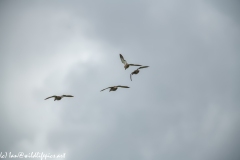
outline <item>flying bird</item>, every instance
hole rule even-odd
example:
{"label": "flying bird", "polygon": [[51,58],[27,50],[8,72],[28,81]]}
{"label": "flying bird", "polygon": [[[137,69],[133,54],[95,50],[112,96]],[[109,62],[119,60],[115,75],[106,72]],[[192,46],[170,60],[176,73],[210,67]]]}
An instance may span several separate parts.
{"label": "flying bird", "polygon": [[126,88],[131,88],[127,86],[123,86],[117,85],[119,86],[114,86],[106,88],[100,91],[100,92],[105,90],[109,88],[110,88],[109,93],[111,91],[115,91],[119,88],[117,87]]}
{"label": "flying bird", "polygon": [[124,65],[125,71],[128,67],[129,69],[129,66],[141,66],[143,65],[133,64],[128,64],[127,62],[121,54],[120,53],[120,58],[122,62]]}
{"label": "flying bird", "polygon": [[141,71],[138,69],[146,68],[150,66],[143,66],[138,68],[130,74],[130,78],[132,82],[132,75],[135,74],[137,74]]}
{"label": "flying bird", "polygon": [[58,96],[54,95],[54,96],[49,97],[44,100],[46,100],[50,98],[54,98],[54,102],[56,100],[60,100],[64,97],[75,97],[71,95],[66,95]]}

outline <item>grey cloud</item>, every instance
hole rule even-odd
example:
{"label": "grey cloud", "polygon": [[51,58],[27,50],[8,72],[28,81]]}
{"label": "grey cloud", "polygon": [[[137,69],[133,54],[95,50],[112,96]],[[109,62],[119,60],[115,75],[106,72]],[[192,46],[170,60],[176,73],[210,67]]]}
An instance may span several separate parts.
{"label": "grey cloud", "polygon": [[[26,94],[33,93],[33,99],[30,104],[23,100],[15,102],[28,105],[35,104],[42,110],[38,109],[39,115],[32,109],[23,115],[27,121],[37,122],[29,113],[33,113],[38,119],[42,113],[46,112],[45,121],[38,121],[39,128],[35,127],[31,133],[16,131],[17,126],[9,127],[11,123],[15,124],[18,119],[10,116],[12,112],[5,104],[11,104],[10,108],[14,108],[16,103],[6,103],[10,100],[9,93],[2,99],[1,116],[4,132],[0,134],[3,141],[8,134],[12,137],[19,136],[11,141],[19,142],[25,139],[32,142],[36,150],[47,146],[47,152],[67,152],[67,159],[193,159],[239,159],[239,124],[239,83],[239,60],[238,51],[239,31],[237,24],[229,22],[224,16],[226,12],[218,8],[218,4],[201,1],[191,2],[161,1],[51,1],[31,2],[23,1],[20,7],[15,6],[26,22],[20,23],[23,27],[18,31],[11,24],[15,24],[18,18],[11,22],[3,25],[4,31],[12,31],[17,33],[17,37],[6,42],[1,38],[1,45],[6,43],[6,47],[2,51],[1,57],[7,57],[3,64],[3,73],[6,77],[1,81],[8,86],[26,77],[35,81],[38,76],[26,68],[31,67],[44,76],[39,83],[28,83],[35,88],[28,87]],[[125,71],[119,57],[120,52],[128,62],[151,66],[133,77],[133,81],[129,80],[129,75],[136,67],[131,67]],[[64,99],[58,102],[48,101],[42,102],[45,97],[54,92],[74,95],[73,99]],[[129,85],[130,89],[120,89],[115,92],[99,91],[111,85]],[[16,145],[5,141],[1,145],[1,149],[12,150],[22,150]],[[44,133],[43,138],[46,142],[42,146],[34,141],[40,130]],[[78,55],[88,53],[90,58],[85,61]],[[11,49],[11,58],[7,55],[10,51],[8,46],[18,45],[18,49]],[[17,84],[10,89],[18,91],[22,88]],[[23,46],[23,58],[16,53]],[[0,12],[16,14],[13,9]],[[15,5],[9,2],[5,7],[10,8]],[[34,7],[26,13],[32,13],[31,17],[23,11]],[[18,44],[19,36],[23,36],[23,41]],[[9,16],[0,16],[6,22]],[[56,13],[62,13],[57,21]],[[37,24],[27,25],[30,20]],[[13,35],[4,34],[6,39]],[[44,69],[56,67],[50,71]],[[13,76],[16,80],[8,81]],[[31,52],[40,49],[36,54]],[[34,21],[34,17],[38,17],[38,21]],[[228,15],[234,18],[234,13]],[[12,71],[9,76],[6,71]],[[30,34],[24,35],[29,30]],[[66,50],[61,52],[59,48]],[[27,127],[31,125],[25,122]],[[50,60],[46,60],[49,55]]]}
{"label": "grey cloud", "polygon": [[240,20],[238,15],[240,14],[239,8],[240,6],[240,2],[236,0],[232,0],[228,1],[224,0],[216,1],[217,0],[212,0],[207,2],[211,3],[210,4],[217,8],[223,13],[224,13],[229,16],[228,17],[232,19],[239,24]]}

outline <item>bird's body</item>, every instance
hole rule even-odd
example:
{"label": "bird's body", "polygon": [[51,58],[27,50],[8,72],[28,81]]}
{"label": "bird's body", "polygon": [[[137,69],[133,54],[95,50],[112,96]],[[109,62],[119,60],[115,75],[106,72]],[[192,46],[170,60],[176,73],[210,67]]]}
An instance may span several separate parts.
{"label": "bird's body", "polygon": [[134,71],[130,74],[134,75],[132,74],[137,74],[141,71],[138,69]]}
{"label": "bird's body", "polygon": [[120,55],[121,62],[124,64],[125,71],[128,67],[129,69],[129,66],[141,66],[143,65],[135,64],[128,64],[127,62],[121,54]]}
{"label": "bird's body", "polygon": [[110,88],[109,93],[111,91],[115,91],[119,88],[117,87],[126,88],[131,88],[127,86],[123,86],[117,85],[119,86],[114,86],[106,88],[100,91],[103,91],[109,88]]}
{"label": "bird's body", "polygon": [[140,67],[131,73],[130,76],[131,82],[132,80],[132,75],[137,74],[141,71],[138,69],[146,68],[150,66],[143,66],[141,67]]}
{"label": "bird's body", "polygon": [[115,86],[113,87],[111,87],[109,91],[110,92],[111,91],[115,91],[119,88]]}
{"label": "bird's body", "polygon": [[75,97],[71,95],[65,95],[59,96],[53,95],[55,96],[48,97],[44,100],[46,100],[50,98],[54,98],[54,102],[56,100],[60,100],[64,97]]}

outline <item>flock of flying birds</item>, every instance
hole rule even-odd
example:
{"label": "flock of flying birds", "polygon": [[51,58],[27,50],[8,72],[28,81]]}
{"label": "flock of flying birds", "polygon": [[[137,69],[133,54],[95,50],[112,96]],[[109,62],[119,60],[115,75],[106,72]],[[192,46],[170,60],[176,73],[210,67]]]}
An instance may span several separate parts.
{"label": "flock of flying birds", "polygon": [[[138,69],[141,69],[149,67],[150,66],[144,66],[137,64],[128,64],[127,62],[121,54],[120,55],[121,62],[124,64],[125,71],[128,67],[129,69],[129,66],[140,66],[140,67],[133,71],[130,75],[130,79],[132,82],[132,75],[137,74],[141,71]],[[103,88],[100,92],[105,90],[108,89],[109,89],[109,93],[111,91],[115,91],[119,88],[117,87],[124,88],[131,88],[127,86],[123,86],[119,85],[118,86],[114,86],[108,87],[104,89]],[[58,96],[54,95],[54,96],[47,97],[45,100],[49,99],[50,98],[54,98],[54,102],[56,100],[60,100],[64,97],[75,97],[71,95],[66,95]]]}

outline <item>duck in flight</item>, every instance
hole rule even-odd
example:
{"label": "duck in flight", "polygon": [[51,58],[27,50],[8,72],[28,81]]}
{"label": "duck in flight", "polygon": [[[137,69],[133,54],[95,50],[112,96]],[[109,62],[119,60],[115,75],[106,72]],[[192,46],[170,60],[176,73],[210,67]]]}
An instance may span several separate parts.
{"label": "duck in flight", "polygon": [[120,53],[120,58],[122,62],[124,65],[125,71],[128,67],[129,69],[129,66],[141,66],[143,65],[133,64],[128,64],[127,62],[121,54]]}
{"label": "duck in flight", "polygon": [[141,71],[138,69],[146,68],[150,66],[143,66],[138,68],[130,74],[130,78],[132,82],[132,75],[135,74],[137,74]]}
{"label": "duck in flight", "polygon": [[54,96],[49,97],[44,100],[46,100],[50,98],[54,98],[54,102],[56,100],[60,100],[64,97],[75,97],[71,95],[66,95],[58,96],[54,95]]}
{"label": "duck in flight", "polygon": [[119,88],[117,87],[126,88],[131,88],[127,86],[123,86],[117,85],[119,86],[114,86],[106,88],[101,90],[100,92],[105,90],[109,88],[110,88],[109,93],[111,91],[115,91]]}

